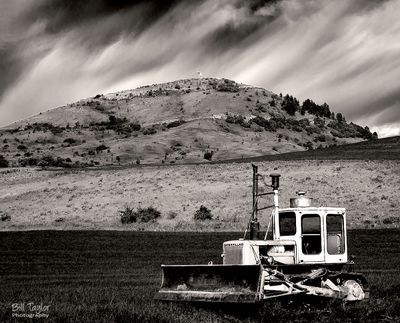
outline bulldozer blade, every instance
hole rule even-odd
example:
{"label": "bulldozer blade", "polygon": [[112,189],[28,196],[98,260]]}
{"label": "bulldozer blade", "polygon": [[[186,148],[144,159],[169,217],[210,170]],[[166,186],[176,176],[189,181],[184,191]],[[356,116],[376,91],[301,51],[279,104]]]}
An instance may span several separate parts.
{"label": "bulldozer blade", "polygon": [[176,265],[170,266],[162,265],[162,283],[161,288],[155,298],[159,300],[174,301],[207,302],[240,303],[256,303],[262,299],[262,267],[259,265]]}

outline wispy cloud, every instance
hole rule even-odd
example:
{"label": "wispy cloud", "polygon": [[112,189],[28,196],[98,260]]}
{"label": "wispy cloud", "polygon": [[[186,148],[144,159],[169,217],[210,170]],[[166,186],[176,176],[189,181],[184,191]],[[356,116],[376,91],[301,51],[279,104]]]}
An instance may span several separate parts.
{"label": "wispy cloud", "polygon": [[291,93],[303,100],[309,97],[319,102],[328,102],[333,110],[344,113],[349,120],[369,125],[382,134],[395,133],[400,130],[400,21],[396,15],[400,10],[400,0],[384,1],[358,0],[349,1],[303,0],[264,1],[258,0],[151,1],[107,0],[75,2],[40,0],[19,0],[0,5],[0,67],[2,71],[0,86],[0,125],[94,94],[182,78],[194,77],[199,69],[205,76],[228,77],[238,81],[265,87],[276,92]]}

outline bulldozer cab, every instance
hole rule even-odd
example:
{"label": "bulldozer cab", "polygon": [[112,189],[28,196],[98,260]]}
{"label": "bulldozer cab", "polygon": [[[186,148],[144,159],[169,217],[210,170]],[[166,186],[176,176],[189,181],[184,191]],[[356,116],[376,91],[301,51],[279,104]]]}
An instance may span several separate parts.
{"label": "bulldozer cab", "polygon": [[[279,174],[270,174],[272,192],[259,192],[259,179],[266,185],[264,176],[258,173],[258,167],[253,164],[253,211],[249,225],[250,233],[250,241],[247,245],[236,241],[229,241],[224,244],[224,263],[241,263],[232,261],[233,258],[242,260],[242,264],[262,263],[262,259],[266,257],[272,257],[276,263],[285,264],[342,264],[348,262],[347,247],[346,212],[345,208],[325,207],[313,207],[311,198],[306,197],[304,191],[297,192],[298,196],[290,199],[290,208],[279,208]],[[258,230],[258,212],[268,208],[274,208],[271,216],[273,240],[261,239]],[[273,205],[267,206],[260,198],[267,195],[273,195]],[[237,256],[239,248],[243,253],[243,257]],[[236,254],[234,258],[231,253]]]}
{"label": "bulldozer cab", "polygon": [[260,239],[248,240],[243,239],[227,241],[223,244],[223,264],[241,264],[245,265],[264,264],[268,258],[269,264],[286,265],[316,264],[320,263],[325,264],[343,264],[348,262],[346,236],[345,218],[346,216],[345,209],[341,208],[291,208],[280,210],[274,218],[278,225],[274,226],[273,240],[264,240]]}
{"label": "bulldozer cab", "polygon": [[296,263],[300,264],[305,263],[346,263],[348,260],[347,252],[346,221],[346,213],[344,208],[291,208],[279,210],[275,220],[279,223],[274,228],[274,239],[279,240],[293,240],[296,245]]}

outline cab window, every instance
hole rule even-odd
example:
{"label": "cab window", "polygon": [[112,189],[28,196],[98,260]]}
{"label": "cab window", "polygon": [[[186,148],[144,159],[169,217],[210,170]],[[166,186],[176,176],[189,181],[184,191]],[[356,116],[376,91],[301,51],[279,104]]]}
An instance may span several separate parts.
{"label": "cab window", "polygon": [[280,235],[283,236],[292,236],[296,234],[296,216],[294,212],[281,212],[283,213],[279,213],[279,227]]}
{"label": "cab window", "polygon": [[317,214],[304,214],[301,219],[302,241],[302,250],[303,254],[321,254],[321,217]]}
{"label": "cab window", "polygon": [[344,241],[344,220],[342,214],[328,214],[326,218],[327,238],[327,252],[332,255],[339,254],[343,254],[345,246]]}

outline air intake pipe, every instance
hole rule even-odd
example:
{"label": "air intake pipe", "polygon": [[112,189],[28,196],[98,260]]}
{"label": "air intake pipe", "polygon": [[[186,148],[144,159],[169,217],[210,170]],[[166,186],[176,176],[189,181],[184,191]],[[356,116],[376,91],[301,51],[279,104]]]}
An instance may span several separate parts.
{"label": "air intake pipe", "polygon": [[273,204],[274,210],[273,220],[274,226],[273,234],[274,240],[279,239],[280,235],[279,234],[279,218],[278,220],[279,212],[279,182],[280,174],[272,173],[274,174],[270,174],[271,180],[271,186],[273,190],[274,196],[274,206]]}

